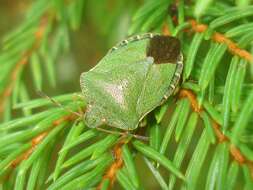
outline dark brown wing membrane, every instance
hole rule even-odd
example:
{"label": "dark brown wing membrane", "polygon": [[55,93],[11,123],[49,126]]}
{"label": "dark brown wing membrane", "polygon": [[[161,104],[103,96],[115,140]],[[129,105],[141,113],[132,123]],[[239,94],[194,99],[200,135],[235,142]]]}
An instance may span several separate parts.
{"label": "dark brown wing membrane", "polygon": [[180,53],[180,41],[176,38],[170,36],[166,36],[158,35],[150,39],[150,42],[147,48],[147,56],[150,56],[154,58],[154,62],[157,64],[166,63],[176,63],[179,55]]}

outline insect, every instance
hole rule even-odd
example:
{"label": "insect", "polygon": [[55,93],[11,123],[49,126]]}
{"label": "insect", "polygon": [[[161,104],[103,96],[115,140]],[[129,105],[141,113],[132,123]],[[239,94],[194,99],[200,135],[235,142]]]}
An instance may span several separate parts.
{"label": "insect", "polygon": [[82,73],[80,79],[80,84],[84,98],[87,102],[87,107],[84,116],[84,121],[87,126],[91,128],[96,128],[102,125],[106,125],[117,128],[129,131],[137,128],[144,117],[153,110],[164,103],[174,92],[179,82],[183,67],[183,56],[180,50],[180,42],[177,38],[156,34],[146,34],[134,36],[122,41],[110,50],[99,62],[96,66],[87,72]]}

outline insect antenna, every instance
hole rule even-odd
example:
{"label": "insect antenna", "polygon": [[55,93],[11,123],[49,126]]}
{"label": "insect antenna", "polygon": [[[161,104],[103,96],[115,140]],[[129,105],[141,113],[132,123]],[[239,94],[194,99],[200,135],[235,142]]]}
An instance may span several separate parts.
{"label": "insect antenna", "polygon": [[55,105],[61,108],[66,111],[71,113],[79,117],[82,117],[82,114],[79,113],[74,111],[67,107],[64,107],[61,103],[45,94],[45,93],[41,91],[37,91],[37,94],[43,98],[44,98],[50,101]]}

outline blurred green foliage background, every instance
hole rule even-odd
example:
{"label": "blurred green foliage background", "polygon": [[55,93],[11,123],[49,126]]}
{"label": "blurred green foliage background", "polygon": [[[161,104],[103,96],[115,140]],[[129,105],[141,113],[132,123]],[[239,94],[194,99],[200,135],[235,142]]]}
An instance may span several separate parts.
{"label": "blurred green foliage background", "polygon": [[[113,45],[124,38],[127,34],[131,19],[134,13],[143,2],[140,0],[128,0],[130,1],[122,0],[100,0],[98,1],[87,1],[84,7],[81,26],[78,30],[69,32],[70,44],[70,51],[62,53],[56,64],[57,87],[53,88],[46,84],[43,87],[50,95],[76,91],[80,91],[79,78],[81,73],[96,65],[97,63]],[[31,7],[33,1],[26,0],[22,1],[16,0],[0,0],[0,39],[6,34],[17,28],[20,23],[21,25],[27,10]],[[29,77],[27,77],[27,81],[29,81]]]}

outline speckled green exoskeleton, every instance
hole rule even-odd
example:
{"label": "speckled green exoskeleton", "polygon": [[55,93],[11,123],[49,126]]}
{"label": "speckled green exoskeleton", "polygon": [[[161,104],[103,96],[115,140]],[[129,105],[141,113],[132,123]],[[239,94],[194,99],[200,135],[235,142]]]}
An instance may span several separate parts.
{"label": "speckled green exoskeleton", "polygon": [[95,128],[101,125],[106,125],[126,130],[132,130],[136,129],[144,117],[150,112],[165,102],[174,92],[178,84],[183,68],[183,57],[180,48],[180,43],[178,39],[173,37],[150,33],[132,37],[121,42],[110,50],[95,67],[88,71],[81,74],[80,80],[82,92],[84,97],[87,102],[87,106],[84,118],[84,122],[88,127]]}

